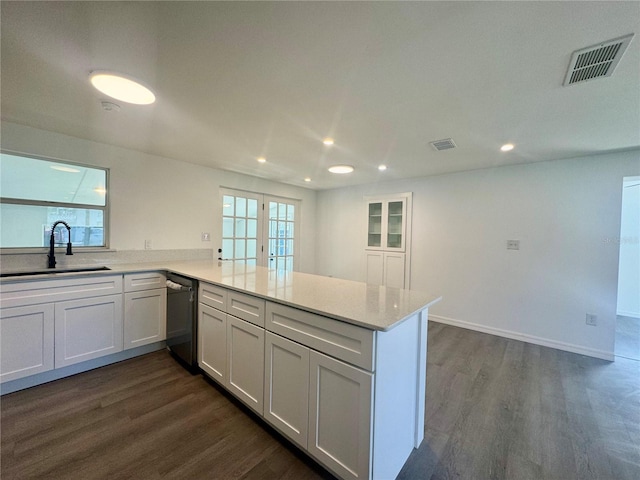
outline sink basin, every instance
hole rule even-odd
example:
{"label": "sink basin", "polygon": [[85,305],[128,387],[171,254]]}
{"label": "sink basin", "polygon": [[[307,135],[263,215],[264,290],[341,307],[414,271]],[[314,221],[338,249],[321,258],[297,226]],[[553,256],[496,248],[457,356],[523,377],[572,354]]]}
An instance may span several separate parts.
{"label": "sink basin", "polygon": [[96,266],[94,267],[63,268],[59,269],[48,269],[28,271],[18,272],[4,272],[0,273],[0,277],[5,277],[28,276],[48,274],[73,273],[90,272],[112,270],[108,267],[104,266]]}

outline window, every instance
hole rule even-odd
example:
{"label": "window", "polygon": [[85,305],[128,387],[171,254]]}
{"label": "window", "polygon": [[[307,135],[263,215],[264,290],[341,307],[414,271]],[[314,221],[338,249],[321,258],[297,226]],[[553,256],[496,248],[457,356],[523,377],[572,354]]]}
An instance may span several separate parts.
{"label": "window", "polygon": [[[71,226],[71,241],[74,247],[107,247],[107,192],[108,171],[104,169],[2,152],[0,156],[0,248],[37,248],[48,247],[51,234],[51,227],[57,220],[63,220]],[[61,224],[54,233],[55,246],[64,246],[68,240],[66,228]]]}
{"label": "window", "polygon": [[221,193],[223,207],[222,222],[222,258],[249,265],[258,265],[281,271],[296,271],[298,259],[298,233],[297,223],[299,219],[300,201],[254,193],[223,189]]}

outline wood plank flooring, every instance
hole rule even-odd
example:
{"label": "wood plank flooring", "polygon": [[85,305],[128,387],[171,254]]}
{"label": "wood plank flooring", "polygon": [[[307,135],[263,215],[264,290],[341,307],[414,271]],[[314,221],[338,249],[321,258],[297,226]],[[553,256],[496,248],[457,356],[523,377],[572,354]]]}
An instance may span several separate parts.
{"label": "wood plank flooring", "polygon": [[[622,480],[640,479],[640,362],[621,358],[613,363],[430,322],[427,383],[425,442],[413,452],[401,473],[399,479],[567,479]],[[0,401],[1,419],[1,479],[315,479],[332,477],[240,404],[199,375],[191,376],[165,350],[2,397]]]}

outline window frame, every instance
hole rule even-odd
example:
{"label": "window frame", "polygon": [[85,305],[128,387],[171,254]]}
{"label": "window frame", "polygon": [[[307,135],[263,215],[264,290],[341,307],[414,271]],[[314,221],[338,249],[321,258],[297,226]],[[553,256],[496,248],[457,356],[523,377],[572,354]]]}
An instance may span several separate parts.
{"label": "window frame", "polygon": [[[17,205],[51,207],[56,208],[81,208],[97,210],[102,210],[103,214],[103,222],[104,242],[104,246],[88,246],[72,245],[74,250],[78,253],[99,252],[113,251],[110,246],[110,169],[105,167],[71,161],[54,157],[50,157],[5,149],[0,149],[0,153],[10,155],[45,161],[58,163],[71,166],[101,170],[105,172],[105,206],[75,203],[31,200],[19,199],[8,197],[3,197],[0,190],[0,203]],[[41,247],[0,247],[0,255],[7,254],[39,254],[46,253],[50,250],[48,246]],[[64,252],[67,245],[55,246],[55,252]]]}

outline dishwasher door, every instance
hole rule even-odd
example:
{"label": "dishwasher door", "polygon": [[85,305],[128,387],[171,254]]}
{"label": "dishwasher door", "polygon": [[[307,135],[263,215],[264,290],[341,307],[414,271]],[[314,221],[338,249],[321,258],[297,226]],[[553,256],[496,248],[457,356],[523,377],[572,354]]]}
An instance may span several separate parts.
{"label": "dishwasher door", "polygon": [[198,285],[196,280],[170,273],[167,276],[167,337],[166,341],[167,347],[180,362],[192,373],[197,373],[197,299]]}

